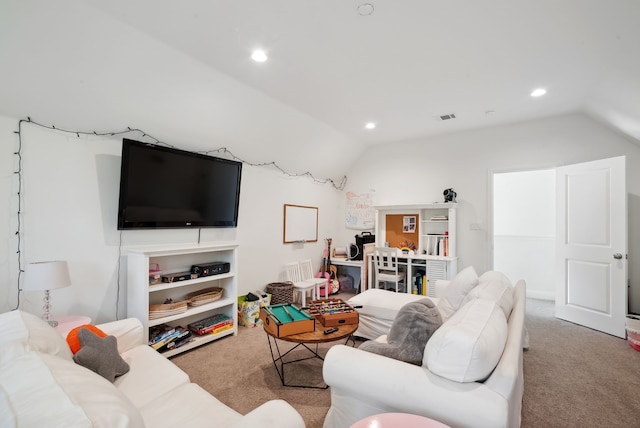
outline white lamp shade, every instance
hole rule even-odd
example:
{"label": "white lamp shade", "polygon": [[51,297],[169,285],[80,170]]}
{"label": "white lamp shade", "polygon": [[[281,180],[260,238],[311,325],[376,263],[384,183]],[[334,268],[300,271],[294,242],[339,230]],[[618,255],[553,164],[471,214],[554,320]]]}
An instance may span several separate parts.
{"label": "white lamp shade", "polygon": [[49,290],[66,287],[71,285],[70,277],[67,262],[65,261],[47,261],[43,262],[29,263],[26,269],[25,278],[22,289],[28,291]]}

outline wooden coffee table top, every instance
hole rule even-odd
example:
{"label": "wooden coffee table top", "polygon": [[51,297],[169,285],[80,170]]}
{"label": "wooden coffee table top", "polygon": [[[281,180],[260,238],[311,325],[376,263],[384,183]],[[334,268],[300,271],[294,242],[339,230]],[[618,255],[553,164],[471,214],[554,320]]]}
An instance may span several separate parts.
{"label": "wooden coffee table top", "polygon": [[[323,331],[331,327],[325,327],[316,318],[315,323],[315,331],[301,333],[280,337],[277,339],[297,343],[324,343],[339,340],[347,337],[354,333],[358,329],[358,324],[353,324],[337,326],[338,330],[330,334],[325,335]],[[266,330],[265,331],[269,335],[274,336]]]}

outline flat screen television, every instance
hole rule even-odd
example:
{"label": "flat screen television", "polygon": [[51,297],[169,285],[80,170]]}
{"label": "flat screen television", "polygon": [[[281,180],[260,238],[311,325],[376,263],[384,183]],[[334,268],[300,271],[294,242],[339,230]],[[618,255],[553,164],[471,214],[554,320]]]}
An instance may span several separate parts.
{"label": "flat screen television", "polygon": [[144,143],[123,138],[118,213],[118,230],[134,229],[183,228],[237,227],[241,179],[242,163],[234,161],[161,146]]}

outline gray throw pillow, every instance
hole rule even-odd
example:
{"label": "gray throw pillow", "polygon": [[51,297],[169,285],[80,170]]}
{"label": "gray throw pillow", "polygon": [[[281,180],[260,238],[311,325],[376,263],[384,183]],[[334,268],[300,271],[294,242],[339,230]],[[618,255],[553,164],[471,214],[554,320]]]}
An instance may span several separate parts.
{"label": "gray throw pillow", "polygon": [[116,377],[124,374],[129,371],[129,366],[118,353],[116,336],[108,336],[101,338],[89,330],[83,328],[78,331],[78,337],[81,347],[79,351],[75,354],[73,358],[75,362],[97,373],[108,380],[113,383]]}
{"label": "gray throw pillow", "polygon": [[363,342],[359,349],[374,353],[416,365],[422,365],[423,354],[427,341],[442,324],[442,318],[439,311],[430,299],[426,298],[404,305],[399,311],[387,336],[387,343],[372,341]]}

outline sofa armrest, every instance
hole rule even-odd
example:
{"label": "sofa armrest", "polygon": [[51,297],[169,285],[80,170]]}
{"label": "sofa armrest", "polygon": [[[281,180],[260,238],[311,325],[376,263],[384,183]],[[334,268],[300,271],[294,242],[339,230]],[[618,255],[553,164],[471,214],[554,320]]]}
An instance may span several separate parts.
{"label": "sofa armrest", "polygon": [[117,339],[119,353],[122,353],[135,347],[144,344],[143,325],[137,318],[129,318],[105,323],[96,326],[109,335],[114,335]]}
{"label": "sofa armrest", "polygon": [[[401,412],[426,416],[453,426],[483,426],[502,427],[507,419],[508,403],[504,398],[480,382],[461,383],[447,380],[432,373],[424,367],[406,363],[379,355],[343,345],[335,345],[328,351],[323,366],[324,382],[331,387],[332,400],[330,413],[348,417],[339,422],[351,424],[365,415],[357,413],[358,409],[370,409],[376,413],[387,412]],[[349,400],[334,399],[334,397],[350,397]]]}
{"label": "sofa armrest", "polygon": [[235,423],[231,425],[231,428],[254,428],[258,427],[263,428],[305,428],[304,421],[298,412],[289,404],[283,400],[271,400],[261,405],[245,415]]}

